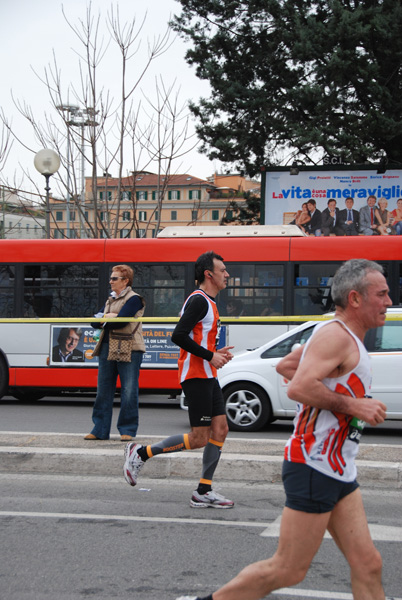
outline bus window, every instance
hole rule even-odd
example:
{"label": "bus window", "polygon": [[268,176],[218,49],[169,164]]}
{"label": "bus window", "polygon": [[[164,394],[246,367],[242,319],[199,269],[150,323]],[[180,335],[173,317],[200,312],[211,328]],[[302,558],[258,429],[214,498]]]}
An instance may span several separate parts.
{"label": "bus window", "polygon": [[1,317],[10,318],[14,316],[14,291],[15,271],[15,267],[11,266],[0,266],[0,314],[3,316]]}
{"label": "bus window", "polygon": [[134,272],[134,278],[133,289],[145,298],[146,304],[146,311],[145,316],[150,317],[161,317],[165,316],[178,317],[186,296],[185,291],[185,269],[184,265],[173,265],[137,264],[133,266]]}
{"label": "bus window", "polygon": [[284,310],[284,266],[280,264],[259,263],[255,264],[247,263],[240,264],[226,263],[229,276],[227,288],[218,296],[218,308],[222,316],[253,316],[282,315]]}
{"label": "bus window", "polygon": [[330,288],[334,274],[339,267],[341,263],[301,263],[294,266],[294,284],[293,288],[294,310],[294,315],[322,314],[331,310],[332,306],[332,300],[330,294]]}
{"label": "bus window", "polygon": [[24,265],[24,311],[32,311],[35,316],[43,318],[48,317],[85,317],[95,314],[98,309],[99,267],[79,264],[75,265],[48,265]]}

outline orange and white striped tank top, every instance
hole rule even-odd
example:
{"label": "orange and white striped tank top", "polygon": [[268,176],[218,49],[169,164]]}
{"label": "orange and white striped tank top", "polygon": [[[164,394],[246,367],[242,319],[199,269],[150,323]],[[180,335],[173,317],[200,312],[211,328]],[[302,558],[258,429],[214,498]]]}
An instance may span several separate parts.
{"label": "orange and white striped tank top", "polygon": [[[190,334],[190,337],[199,345],[213,352],[216,352],[216,341],[218,336],[219,320],[219,313],[215,302],[205,293],[199,289],[193,292],[187,299],[182,309],[181,316],[190,298],[197,294],[202,295],[208,303],[208,309],[205,317],[196,324]],[[181,348],[178,362],[179,378],[180,382],[190,379],[197,378],[214,378],[217,374],[216,368],[211,365],[210,362],[187,351]]]}
{"label": "orange and white striped tank top", "polygon": [[[365,423],[353,417],[340,413],[297,403],[297,410],[294,422],[294,430],[285,447],[285,459],[291,462],[304,463],[317,470],[333,478],[347,482],[355,481],[356,475],[356,468],[354,460],[358,452],[360,436]],[[359,350],[359,362],[352,371],[340,377],[323,379],[323,383],[330,389],[341,394],[359,398],[369,395],[371,384],[371,368],[369,356],[364,346],[354,333],[340,321],[336,319],[348,332],[355,340]],[[317,325],[313,334],[320,328],[334,322],[334,320]],[[306,349],[310,340],[306,344]]]}

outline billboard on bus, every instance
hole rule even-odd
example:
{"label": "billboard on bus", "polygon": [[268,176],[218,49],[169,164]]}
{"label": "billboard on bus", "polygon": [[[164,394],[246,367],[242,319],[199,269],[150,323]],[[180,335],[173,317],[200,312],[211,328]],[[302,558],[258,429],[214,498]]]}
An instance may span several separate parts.
{"label": "billboard on bus", "polygon": [[335,170],[330,167],[321,167],[311,168],[300,166],[297,174],[292,175],[289,168],[268,169],[263,172],[262,184],[264,207],[264,224],[268,225],[279,224],[288,224],[293,218],[295,212],[301,209],[301,204],[313,198],[316,202],[317,208],[321,211],[326,208],[329,199],[335,199],[340,210],[345,209],[345,200],[348,196],[354,199],[354,209],[358,210],[367,204],[367,196],[374,195],[377,199],[383,197],[388,201],[388,211],[396,209],[398,199],[402,197],[402,169],[387,169],[385,173],[378,173],[376,169],[339,168]]}
{"label": "billboard on bus", "polygon": [[[94,365],[98,365],[98,357],[93,357],[92,354],[98,340],[99,330],[95,330],[88,323],[80,326],[73,324],[59,326],[51,325],[50,346],[49,352],[50,360],[50,365],[55,366],[76,367]],[[146,350],[143,357],[142,367],[177,367],[180,348],[172,342],[171,338],[175,325],[148,325],[144,324],[142,329]],[[224,324],[220,329],[218,348],[224,347],[227,343],[227,328]]]}

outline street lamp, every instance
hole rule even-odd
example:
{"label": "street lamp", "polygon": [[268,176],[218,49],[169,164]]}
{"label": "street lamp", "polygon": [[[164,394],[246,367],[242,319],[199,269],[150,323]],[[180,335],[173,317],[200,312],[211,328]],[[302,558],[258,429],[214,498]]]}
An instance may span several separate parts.
{"label": "street lamp", "polygon": [[45,187],[46,193],[46,236],[48,240],[50,237],[50,212],[49,193],[50,189],[49,184],[49,180],[52,175],[57,172],[60,166],[60,159],[58,155],[55,151],[48,149],[43,149],[36,154],[34,160],[34,165],[38,172],[45,176],[46,183]]}

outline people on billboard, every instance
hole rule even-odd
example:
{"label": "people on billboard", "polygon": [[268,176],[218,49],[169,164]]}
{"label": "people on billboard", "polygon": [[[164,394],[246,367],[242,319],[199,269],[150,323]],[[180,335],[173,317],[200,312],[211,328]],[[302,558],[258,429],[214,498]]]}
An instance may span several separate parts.
{"label": "people on billboard", "polygon": [[359,212],[353,208],[354,204],[354,199],[350,196],[345,199],[345,204],[346,208],[339,211],[339,216],[340,224],[346,236],[355,236],[359,234]]}
{"label": "people on billboard", "polygon": [[52,348],[52,362],[84,362],[84,356],[83,351],[76,349],[82,335],[82,329],[75,327],[71,328],[63,327],[58,334],[57,345]]}
{"label": "people on billboard", "polygon": [[376,198],[374,195],[370,195],[367,199],[367,205],[361,208],[359,212],[360,228],[360,232],[368,236],[377,235],[379,234],[378,227],[378,222],[375,216],[376,204]]}
{"label": "people on billboard", "polygon": [[324,236],[328,236],[333,233],[336,236],[344,236],[345,234],[343,229],[341,225],[339,214],[339,210],[336,205],[336,199],[329,199],[327,203],[327,208],[323,210],[322,215],[322,233]]}

